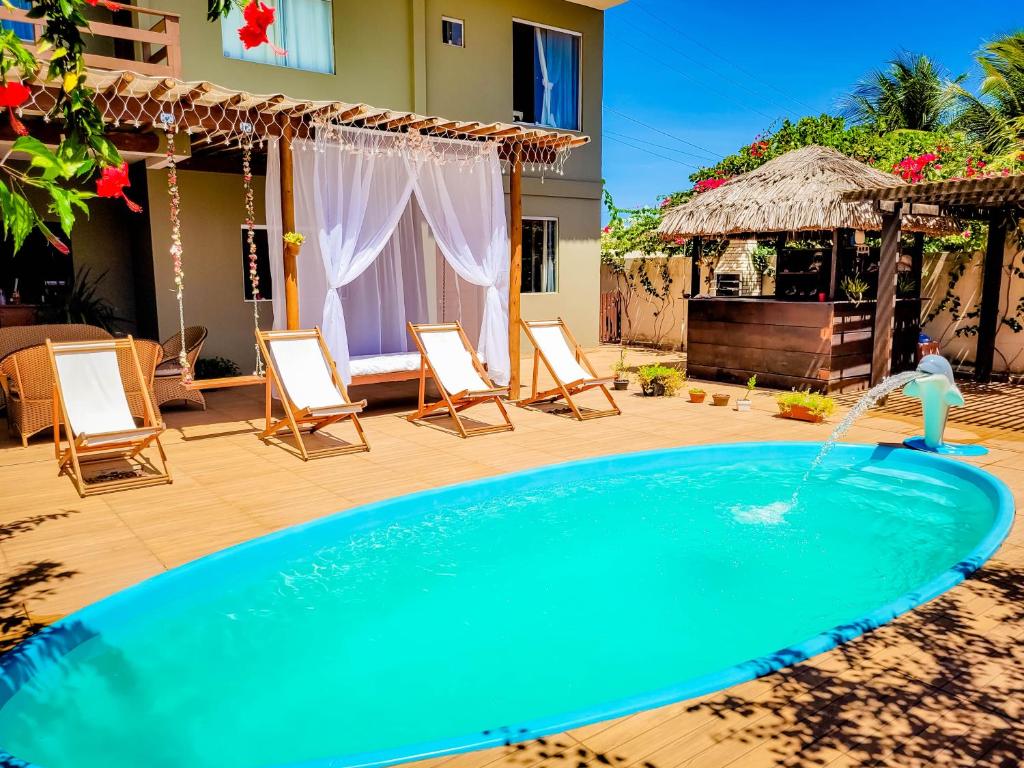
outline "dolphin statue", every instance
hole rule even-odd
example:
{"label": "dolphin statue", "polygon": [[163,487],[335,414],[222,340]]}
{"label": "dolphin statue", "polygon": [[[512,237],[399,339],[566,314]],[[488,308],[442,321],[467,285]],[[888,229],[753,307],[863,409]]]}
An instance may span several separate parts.
{"label": "dolphin statue", "polygon": [[916,370],[922,375],[907,383],[903,390],[903,395],[921,400],[924,423],[924,434],[923,441],[925,449],[938,452],[944,444],[942,440],[950,406],[963,407],[965,402],[962,394],[956,385],[951,364],[943,357],[936,354],[923,356]]}

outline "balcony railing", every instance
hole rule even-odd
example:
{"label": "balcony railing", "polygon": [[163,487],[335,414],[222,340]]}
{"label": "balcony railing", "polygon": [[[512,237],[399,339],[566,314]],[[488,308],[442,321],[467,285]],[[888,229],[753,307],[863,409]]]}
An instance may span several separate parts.
{"label": "balcony railing", "polygon": [[[178,14],[134,6],[119,4],[118,9],[111,13],[114,23],[103,21],[91,21],[88,28],[80,28],[85,37],[87,52],[84,57],[87,66],[106,70],[130,70],[143,75],[181,77],[180,19]],[[45,20],[29,18],[26,11],[7,7],[0,3],[0,20],[30,24],[35,30],[35,40],[45,24]],[[35,46],[30,43],[26,46],[45,62],[49,53],[38,54]]]}

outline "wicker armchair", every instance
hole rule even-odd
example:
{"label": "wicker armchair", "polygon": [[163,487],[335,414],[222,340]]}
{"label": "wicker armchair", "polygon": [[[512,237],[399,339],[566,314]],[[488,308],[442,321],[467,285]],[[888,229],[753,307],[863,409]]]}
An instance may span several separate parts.
{"label": "wicker armchair", "polygon": [[[15,326],[0,328],[0,362],[16,351],[45,343],[47,338],[55,342],[74,341],[93,341],[111,339],[111,334],[102,328],[85,324],[41,324],[38,325]],[[0,411],[7,405],[6,391],[0,381]],[[4,375],[0,373],[0,379],[6,379]]]}
{"label": "wicker armchair", "polygon": [[[8,424],[12,437],[16,432],[26,447],[30,436],[53,427],[53,396],[54,380],[46,346],[42,344],[21,349],[0,360],[0,384],[8,405]],[[122,376],[130,410],[134,417],[142,418],[145,412],[144,401],[147,393],[140,389],[133,371],[130,352],[126,349],[118,351],[120,368],[128,374]],[[156,342],[140,340],[135,343],[147,385],[151,392],[156,366],[162,357],[163,349]]]}
{"label": "wicker armchair", "polygon": [[[157,407],[172,401],[180,401],[196,403],[206,410],[205,399],[201,391],[187,389],[181,381],[181,367],[179,363],[179,354],[183,347],[181,331],[162,343],[163,358],[157,367],[153,388]],[[184,329],[184,347],[190,368],[194,372],[195,365],[208,332],[205,327],[191,326]]]}

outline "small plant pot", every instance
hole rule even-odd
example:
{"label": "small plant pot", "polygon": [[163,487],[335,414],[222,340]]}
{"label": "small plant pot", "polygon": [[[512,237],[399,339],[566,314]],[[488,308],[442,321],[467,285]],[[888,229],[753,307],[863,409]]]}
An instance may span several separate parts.
{"label": "small plant pot", "polygon": [[703,403],[706,397],[706,392],[689,392],[689,401],[693,403]]}
{"label": "small plant pot", "polygon": [[747,412],[751,410],[751,401],[748,399],[739,399],[736,403],[738,412]]}
{"label": "small plant pot", "polygon": [[727,394],[722,394],[712,393],[713,406],[723,407],[728,405],[731,396]]}
{"label": "small plant pot", "polygon": [[812,423],[820,423],[824,421],[824,416],[813,412],[804,406],[798,405],[794,405],[784,409],[780,406],[780,413],[783,417]]}
{"label": "small plant pot", "polygon": [[629,381],[628,379],[617,379],[613,381],[613,389],[617,391],[623,391],[628,389]]}
{"label": "small plant pot", "polygon": [[654,380],[642,385],[642,391],[645,396],[659,397],[665,395],[665,387],[664,382],[658,380]]}

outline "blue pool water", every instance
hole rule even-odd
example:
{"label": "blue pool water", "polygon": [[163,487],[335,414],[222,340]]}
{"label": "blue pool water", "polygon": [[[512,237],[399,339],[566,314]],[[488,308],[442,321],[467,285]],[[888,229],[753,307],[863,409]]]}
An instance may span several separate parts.
{"label": "blue pool water", "polygon": [[714,690],[819,651],[932,597],[984,562],[1008,531],[1013,505],[1004,485],[979,470],[905,450],[838,446],[791,506],[793,492],[819,445],[768,443],[662,451],[567,464],[394,499],[248,543],[165,574],[69,617],[0,661],[0,746],[18,758],[46,768],[241,768],[378,764],[538,735]]}

